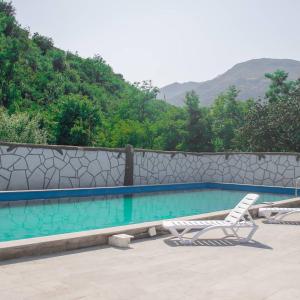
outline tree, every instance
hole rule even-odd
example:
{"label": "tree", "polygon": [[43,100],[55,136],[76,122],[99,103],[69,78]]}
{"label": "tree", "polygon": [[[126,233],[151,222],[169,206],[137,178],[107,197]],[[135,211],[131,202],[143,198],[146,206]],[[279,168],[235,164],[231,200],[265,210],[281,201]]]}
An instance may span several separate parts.
{"label": "tree", "polygon": [[272,103],[256,103],[248,115],[246,121],[245,125],[241,128],[240,137],[241,140],[240,145],[243,150],[251,151],[282,152],[300,152],[300,126],[299,122],[300,108],[300,97],[295,97],[293,96],[283,101]]}
{"label": "tree", "polygon": [[210,130],[208,126],[209,124],[207,120],[203,115],[202,111],[199,105],[199,98],[197,94],[193,91],[187,93],[185,99],[185,108],[187,116],[185,130],[186,128],[186,135],[184,143],[183,148],[188,151],[211,151],[212,149],[211,141]]}
{"label": "tree", "polygon": [[60,52],[56,52],[54,56],[52,61],[53,67],[54,70],[58,72],[63,72],[66,68],[65,56],[64,53]]}
{"label": "tree", "polygon": [[135,104],[137,108],[138,120],[142,122],[145,118],[149,117],[149,104],[151,100],[155,100],[159,90],[158,88],[153,86],[151,80],[149,81],[136,82],[135,81],[134,86],[141,91],[136,99],[135,98],[136,102]]}
{"label": "tree", "polygon": [[267,73],[266,72],[265,77],[271,80],[271,83],[266,93],[266,99],[270,102],[284,101],[292,92],[293,92],[295,83],[296,82],[287,80],[288,78],[288,73],[282,70],[278,70],[273,73]]}
{"label": "tree", "polygon": [[235,143],[236,131],[243,125],[245,116],[248,110],[248,107],[251,103],[251,101],[246,102],[238,101],[237,98],[239,91],[232,85],[227,91],[219,95],[214,102],[210,112],[211,121],[212,125],[212,138],[215,151],[228,151],[232,150],[236,147]]}
{"label": "tree", "polygon": [[5,2],[7,1],[0,0],[0,13],[2,13],[8,16],[13,17],[15,16],[15,8],[13,6],[11,1],[9,2]]}
{"label": "tree", "polygon": [[75,95],[68,95],[70,96],[65,96],[59,99],[55,105],[53,105],[53,110],[55,117],[56,126],[54,130],[56,131],[56,140],[58,144],[75,145],[87,146],[88,145],[95,145],[97,142],[97,138],[99,127],[101,123],[101,117],[99,109],[92,104],[86,97]]}
{"label": "tree", "polygon": [[[268,95],[267,100],[271,100],[264,102],[260,101],[254,104],[247,115],[244,126],[240,130],[238,134],[239,145],[242,150],[253,151],[266,151],[271,152],[276,151],[280,152],[285,151],[300,151],[300,124],[299,120],[300,112],[300,80],[294,81],[282,88],[285,81],[279,80],[273,80],[270,88],[273,92]],[[270,77],[274,78],[278,75],[274,74]]]}
{"label": "tree", "polygon": [[111,134],[112,136],[111,146],[114,147],[124,147],[128,144],[130,144],[134,146],[135,147],[144,148],[148,137],[145,127],[140,122],[133,120],[120,120],[114,127]]}
{"label": "tree", "polygon": [[185,149],[184,145],[184,141],[187,134],[186,130],[186,126],[185,111],[180,108],[170,107],[167,111],[159,120],[157,120],[153,126],[154,136],[152,148],[156,149],[169,150],[181,150]]}
{"label": "tree", "polygon": [[17,25],[15,21],[15,10],[11,2],[7,2],[0,0],[0,15],[2,15],[0,19],[0,28],[6,36],[13,36],[17,33],[18,29]]}
{"label": "tree", "polygon": [[20,63],[21,53],[28,51],[28,32],[19,28],[13,16],[8,16],[0,12],[0,80],[0,102],[4,107],[8,108],[11,103],[20,97],[20,93],[19,82],[16,82],[17,75],[20,71]]}
{"label": "tree", "polygon": [[41,35],[37,33],[34,33],[32,39],[37,45],[41,50],[44,56],[46,54],[48,50],[52,49],[54,44],[52,39]]}

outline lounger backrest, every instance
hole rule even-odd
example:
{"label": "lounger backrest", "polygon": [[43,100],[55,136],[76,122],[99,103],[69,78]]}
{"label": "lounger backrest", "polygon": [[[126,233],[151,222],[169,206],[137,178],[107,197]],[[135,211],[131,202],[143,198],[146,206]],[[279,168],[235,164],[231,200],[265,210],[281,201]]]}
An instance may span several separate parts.
{"label": "lounger backrest", "polygon": [[232,210],[225,219],[225,221],[228,221],[232,223],[236,223],[240,221],[241,219],[247,212],[251,205],[252,205],[256,202],[259,197],[259,195],[255,194],[247,194]]}

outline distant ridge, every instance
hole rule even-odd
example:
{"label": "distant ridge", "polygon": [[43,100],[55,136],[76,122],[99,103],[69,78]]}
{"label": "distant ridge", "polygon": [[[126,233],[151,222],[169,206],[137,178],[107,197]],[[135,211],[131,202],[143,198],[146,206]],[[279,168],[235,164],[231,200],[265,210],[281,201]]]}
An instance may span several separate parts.
{"label": "distant ridge", "polygon": [[211,80],[200,82],[173,83],[160,89],[160,92],[157,98],[164,99],[169,103],[178,106],[182,106],[184,103],[184,99],[186,92],[193,90],[200,96],[201,105],[207,106],[211,105],[217,95],[226,90],[229,86],[234,85],[240,90],[239,98],[245,100],[249,98],[255,98],[264,97],[267,88],[269,84],[269,80],[264,77],[264,73],[273,72],[279,69],[283,70],[289,73],[289,79],[295,79],[300,78],[300,61],[288,59],[280,59],[262,58],[260,59],[255,59],[237,64],[224,73]]}

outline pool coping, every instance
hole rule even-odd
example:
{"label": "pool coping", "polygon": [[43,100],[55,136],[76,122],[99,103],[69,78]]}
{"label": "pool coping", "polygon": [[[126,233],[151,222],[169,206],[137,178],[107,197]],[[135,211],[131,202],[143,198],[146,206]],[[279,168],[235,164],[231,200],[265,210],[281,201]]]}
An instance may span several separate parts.
{"label": "pool coping", "polygon": [[[162,235],[167,233],[167,231],[163,229],[162,224],[163,220],[148,222],[112,227],[108,228],[61,234],[41,237],[10,241],[0,242],[0,261],[24,257],[37,256],[57,253],[67,251],[81,249],[96,246],[108,245],[108,237],[115,234],[126,233],[134,236],[134,239],[149,237],[148,231],[150,227],[155,227],[158,235]],[[217,219],[223,219],[231,210],[224,210],[219,211],[171,219],[174,220],[194,220]],[[300,206],[300,197],[284,200],[276,201],[276,207],[295,207]],[[250,211],[254,218],[258,218],[258,209],[264,207],[270,206],[270,204],[259,204],[252,207]]]}
{"label": "pool coping", "polygon": [[0,202],[43,199],[78,197],[104,196],[111,195],[127,195],[141,193],[188,190],[197,189],[212,189],[231,190],[235,190],[251,192],[274,193],[278,194],[295,195],[295,187],[270,186],[266,185],[255,185],[235,183],[209,182],[191,182],[187,183],[156,184],[148,185],[117,186],[101,187],[72,188],[56,189],[28,190],[6,191],[0,191]]}

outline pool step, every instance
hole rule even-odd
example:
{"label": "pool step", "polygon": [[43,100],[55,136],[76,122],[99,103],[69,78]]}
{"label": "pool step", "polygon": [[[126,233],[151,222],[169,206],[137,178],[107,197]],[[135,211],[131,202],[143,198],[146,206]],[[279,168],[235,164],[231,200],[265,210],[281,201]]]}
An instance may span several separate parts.
{"label": "pool step", "polygon": [[128,248],[131,240],[134,236],[126,234],[116,234],[118,235],[114,235],[110,236],[108,241],[109,245],[116,247],[123,248]]}
{"label": "pool step", "polygon": [[157,235],[156,228],[155,227],[151,227],[148,229],[148,233],[150,237],[156,236]]}

